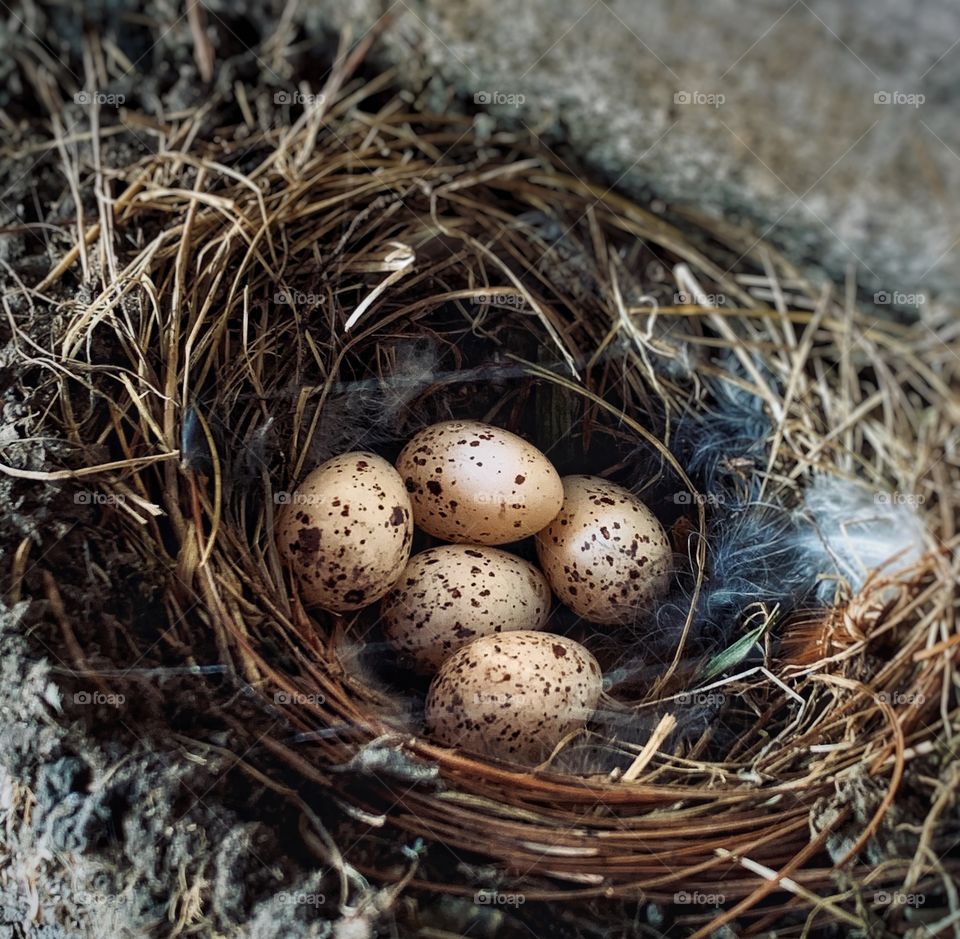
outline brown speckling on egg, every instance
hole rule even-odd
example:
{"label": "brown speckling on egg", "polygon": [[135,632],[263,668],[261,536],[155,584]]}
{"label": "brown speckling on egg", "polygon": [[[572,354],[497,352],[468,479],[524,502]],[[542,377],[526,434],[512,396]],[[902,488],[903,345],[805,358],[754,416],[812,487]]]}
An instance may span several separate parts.
{"label": "brown speckling on egg", "polygon": [[397,468],[410,495],[416,524],[431,535],[451,542],[490,545],[505,544],[531,535],[549,523],[559,510],[563,496],[559,475],[544,454],[515,434],[480,422],[446,421],[423,429],[410,440],[397,459]]}
{"label": "brown speckling on egg", "polygon": [[280,556],[291,566],[299,584],[300,596],[305,605],[336,611],[356,610],[377,601],[389,590],[400,575],[409,557],[413,533],[412,507],[399,474],[387,461],[375,454],[363,451],[337,456],[318,467],[305,478],[279,516],[276,533]]}
{"label": "brown speckling on egg", "polygon": [[537,537],[536,546],[542,569],[557,596],[577,614],[594,623],[612,625],[634,622],[652,614],[655,604],[668,591],[672,570],[672,550],[664,530],[657,519],[642,501],[625,488],[598,477],[581,475],[563,477],[564,501],[560,513]]}
{"label": "brown speckling on egg", "polygon": [[598,662],[588,650],[573,640],[543,632],[520,631],[482,637],[461,648],[445,662],[431,684],[426,703],[427,731],[440,743],[480,754],[527,764],[543,761],[566,735],[580,728],[589,720],[599,701],[602,680]]}
{"label": "brown speckling on egg", "polygon": [[520,630],[539,630],[545,627],[550,610],[551,594],[545,577],[534,565],[507,552],[493,548],[461,545],[445,545],[421,552],[411,558],[397,584],[381,602],[381,619],[386,636],[397,648],[410,654],[424,671],[435,671],[450,654],[478,636]]}

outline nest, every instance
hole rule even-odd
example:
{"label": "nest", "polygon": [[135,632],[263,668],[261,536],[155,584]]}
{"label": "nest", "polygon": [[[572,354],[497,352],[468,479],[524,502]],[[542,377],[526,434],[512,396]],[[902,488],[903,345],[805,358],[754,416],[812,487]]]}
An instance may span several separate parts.
{"label": "nest", "polygon": [[[296,778],[319,786],[375,840],[397,830],[449,851],[450,865],[409,863],[337,842],[305,804],[306,832],[340,875],[344,905],[356,875],[470,897],[483,888],[554,902],[607,898],[682,905],[698,937],[734,920],[756,932],[787,916],[854,929],[912,912],[890,896],[943,892],[952,908],[956,860],[943,859],[939,821],[949,808],[949,778],[910,780],[913,760],[949,761],[957,714],[955,606],[957,356],[932,323],[903,325],[861,310],[854,285],[814,284],[767,245],[732,226],[689,215],[673,218],[578,177],[544,146],[456,117],[409,113],[402,99],[384,95],[385,82],[351,83],[341,62],[323,99],[279,131],[246,127],[243,145],[212,143],[144,158],[121,173],[111,249],[95,225],[39,288],[47,291],[95,249],[113,274],[107,290],[60,305],[62,317],[52,349],[60,378],[50,412],[79,456],[60,475],[98,507],[98,523],[162,580],[165,623],[155,643],[129,632],[119,643],[123,659],[229,675],[260,708],[237,729],[289,773],[277,791],[296,801]],[[417,728],[416,695],[398,698],[402,677],[377,665],[376,623],[365,613],[340,617],[303,609],[271,537],[280,496],[323,458],[361,445],[391,458],[415,429],[447,416],[487,420],[534,438],[563,470],[600,472],[635,488],[668,523],[682,568],[673,619],[654,628],[594,639],[575,622],[558,625],[591,645],[624,683],[606,702],[611,721],[564,745],[540,768],[503,765],[432,744]],[[794,520],[815,481],[852,484],[922,521],[922,545],[878,569],[848,570],[842,558],[809,595],[777,598],[777,563],[753,557],[768,577],[704,625],[702,604],[719,577],[712,551],[712,521],[758,505]],[[109,657],[95,644],[75,648],[75,660],[110,691]]]}

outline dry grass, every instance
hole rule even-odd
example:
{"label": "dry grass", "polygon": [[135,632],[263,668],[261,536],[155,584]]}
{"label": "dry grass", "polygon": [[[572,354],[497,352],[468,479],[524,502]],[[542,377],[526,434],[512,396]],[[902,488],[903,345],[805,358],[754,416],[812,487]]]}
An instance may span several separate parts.
{"label": "dry grass", "polygon": [[[483,142],[467,120],[407,113],[402,99],[382,96],[389,79],[362,86],[348,79],[355,62],[343,60],[324,89],[327,101],[279,132],[249,125],[242,151],[211,143],[167,150],[128,167],[109,186],[120,193],[32,296],[42,296],[80,262],[107,272],[99,296],[61,306],[67,319],[54,347],[42,349],[17,332],[20,353],[46,366],[58,388],[55,419],[82,457],[74,468],[28,478],[79,478],[118,498],[110,523],[143,565],[168,571],[166,648],[142,650],[127,636],[129,654],[199,665],[214,657],[270,702],[282,691],[299,703],[277,706],[302,742],[274,739],[275,717],[243,731],[364,817],[492,859],[528,899],[647,898],[668,902],[678,889],[725,895],[726,911],[689,916],[697,937],[736,917],[757,933],[788,910],[862,929],[887,910],[872,899],[879,888],[908,891],[957,878],[956,860],[938,860],[937,823],[955,799],[956,771],[910,779],[911,791],[929,800],[920,816],[905,807],[895,816],[914,833],[914,855],[875,865],[864,848],[885,828],[916,760],[952,762],[957,729],[956,536],[958,343],[940,343],[930,328],[901,326],[859,311],[852,282],[842,292],[808,283],[769,247],[701,219],[682,232],[640,206],[573,176],[549,153],[504,135]],[[790,504],[813,471],[860,478],[880,490],[922,494],[932,547],[920,564],[897,579],[877,577],[827,615],[783,625],[781,652],[722,687],[755,711],[753,723],[721,759],[708,746],[641,749],[627,775],[584,778],[486,763],[396,728],[382,689],[345,669],[336,651],[352,624],[305,612],[292,592],[273,545],[274,495],[310,469],[344,386],[389,388],[402,342],[426,341],[458,366],[399,400],[398,420],[411,422],[454,389],[500,388],[481,414],[510,425],[530,407],[531,388],[555,388],[557,401],[577,401],[577,435],[605,434],[622,446],[651,445],[693,492],[669,445],[677,420],[704,408],[703,378],[725,378],[761,397],[777,428],[763,474],[766,498]],[[406,773],[380,774],[361,797],[335,769],[373,746],[405,757]],[[341,874],[344,903],[355,871],[396,881],[396,871],[344,856],[313,815],[308,835]],[[684,642],[645,701],[667,699],[686,657]],[[664,272],[651,297],[636,296],[631,273],[653,262]],[[404,882],[470,896],[476,887],[453,874],[444,882],[422,881],[411,868]],[[854,809],[830,809],[839,789],[861,785],[875,797]],[[675,291],[727,297],[725,305],[674,302]],[[498,350],[495,366],[471,360],[472,347]],[[246,454],[253,454],[254,478],[237,482]],[[703,579],[703,538],[690,563]],[[77,667],[89,664],[74,642]]]}

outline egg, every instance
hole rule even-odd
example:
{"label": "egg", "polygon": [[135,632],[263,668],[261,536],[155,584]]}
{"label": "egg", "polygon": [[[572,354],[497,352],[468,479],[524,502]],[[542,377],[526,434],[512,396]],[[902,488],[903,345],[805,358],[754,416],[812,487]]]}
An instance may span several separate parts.
{"label": "egg", "polygon": [[480,636],[518,630],[539,630],[545,626],[550,611],[551,593],[544,575],[531,563],[497,548],[466,545],[445,545],[424,551],[411,558],[398,582],[382,601],[381,620],[386,636],[397,648],[410,654],[424,671],[435,671],[450,654]]}
{"label": "egg", "polygon": [[428,732],[440,743],[492,757],[535,764],[545,759],[566,735],[583,727],[593,713],[600,699],[602,678],[598,662],[588,650],[575,641],[545,632],[518,631],[480,637],[456,652],[442,665],[428,692],[425,714]]}
{"label": "egg", "polygon": [[547,525],[560,509],[563,493],[559,475],[544,454],[516,434],[484,423],[469,421],[447,421],[430,426],[417,433],[401,452],[396,465],[410,495],[416,524],[429,534],[450,542],[499,545],[527,537]]}
{"label": "egg", "polygon": [[555,593],[574,612],[593,623],[611,625],[633,622],[651,612],[654,604],[668,591],[672,568],[672,552],[664,529],[646,505],[626,488],[596,476],[576,475],[563,478],[564,501],[560,513],[536,536],[536,547],[542,569]]}
{"label": "egg", "polygon": [[284,505],[276,528],[279,553],[295,573],[304,604],[339,612],[355,610],[374,603],[390,590],[401,574],[409,558],[413,534],[413,513],[403,481],[390,463],[372,452],[358,451],[334,457],[313,470],[293,493],[284,494]]}

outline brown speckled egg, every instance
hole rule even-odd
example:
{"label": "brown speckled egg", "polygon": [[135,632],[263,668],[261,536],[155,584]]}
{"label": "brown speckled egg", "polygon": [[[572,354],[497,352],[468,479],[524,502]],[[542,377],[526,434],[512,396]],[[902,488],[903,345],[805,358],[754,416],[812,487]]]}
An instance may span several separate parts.
{"label": "brown speckled egg", "polygon": [[668,591],[672,568],[672,552],[667,536],[658,520],[643,502],[625,488],[596,476],[576,475],[563,478],[564,500],[560,513],[536,538],[537,551],[543,571],[558,597],[577,614],[596,624],[622,624],[635,621],[652,611],[653,605]]}
{"label": "brown speckled egg", "polygon": [[441,743],[493,757],[527,763],[543,761],[566,735],[582,727],[591,717],[600,698],[602,678],[598,662],[588,650],[573,640],[544,632],[522,631],[484,636],[463,647],[444,663],[431,685],[426,702],[426,717],[428,732]]}
{"label": "brown speckled egg", "polygon": [[447,421],[427,427],[412,438],[400,454],[396,465],[411,497],[416,524],[431,535],[451,542],[490,545],[504,544],[529,536],[547,525],[560,509],[563,495],[560,477],[544,454],[515,434],[484,423],[468,421]]}
{"label": "brown speckled egg", "polygon": [[507,552],[488,547],[464,545],[445,545],[419,553],[411,558],[399,581],[383,600],[381,610],[384,632],[397,648],[410,654],[425,671],[434,671],[455,651],[480,636],[518,630],[538,630],[544,627],[550,611],[551,593],[545,577],[534,565]]}
{"label": "brown speckled egg", "polygon": [[374,453],[359,451],[336,456],[313,470],[293,493],[286,494],[277,529],[277,541],[280,554],[292,568],[298,580],[302,602],[334,611],[356,610],[379,600],[397,581],[409,558],[413,534],[412,508],[402,479],[388,462]]}

